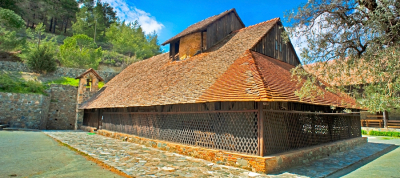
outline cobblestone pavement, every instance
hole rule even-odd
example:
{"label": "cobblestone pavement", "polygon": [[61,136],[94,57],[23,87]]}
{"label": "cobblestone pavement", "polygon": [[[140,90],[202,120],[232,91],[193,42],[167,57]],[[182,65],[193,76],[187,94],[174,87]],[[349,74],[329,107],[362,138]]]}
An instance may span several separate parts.
{"label": "cobblestone pavement", "polygon": [[215,164],[207,161],[160,150],[133,143],[123,141],[98,135],[90,135],[86,132],[45,131],[44,133],[85,153],[93,157],[130,175],[137,177],[297,177],[299,176],[286,173],[278,176],[272,175],[259,174],[242,169],[233,167]]}
{"label": "cobblestone pavement", "polygon": [[44,133],[85,153],[93,157],[130,175],[137,177],[285,177],[324,177],[344,168],[378,152],[390,146],[389,144],[373,143],[369,143],[357,147],[349,151],[333,154],[328,157],[313,162],[289,169],[274,175],[259,174],[242,169],[228,166],[220,165],[204,160],[160,150],[133,143],[123,141],[98,135],[90,135],[86,132],[52,131],[45,131]]}

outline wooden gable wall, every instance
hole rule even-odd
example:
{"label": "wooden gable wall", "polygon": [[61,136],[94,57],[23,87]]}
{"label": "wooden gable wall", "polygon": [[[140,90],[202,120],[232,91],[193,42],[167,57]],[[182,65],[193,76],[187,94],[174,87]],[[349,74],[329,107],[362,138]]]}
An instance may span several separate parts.
{"label": "wooden gable wall", "polygon": [[206,44],[205,48],[207,49],[211,47],[218,42],[234,31],[245,27],[244,25],[234,12],[231,12],[218,20],[212,23],[207,27],[206,32],[207,36],[206,37]]}
{"label": "wooden gable wall", "polygon": [[277,23],[252,49],[252,50],[273,58],[277,59],[295,66],[299,65],[300,63],[299,59],[297,55],[291,42],[285,43],[284,43],[282,38],[281,35],[284,30],[282,27],[283,27],[281,23]]}

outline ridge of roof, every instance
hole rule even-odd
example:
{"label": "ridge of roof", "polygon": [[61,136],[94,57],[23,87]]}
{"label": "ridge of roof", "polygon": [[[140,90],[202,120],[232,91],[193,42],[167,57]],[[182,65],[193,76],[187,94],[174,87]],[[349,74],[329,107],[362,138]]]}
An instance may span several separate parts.
{"label": "ridge of roof", "polygon": [[85,75],[90,72],[94,72],[93,73],[99,80],[100,81],[104,81],[104,79],[92,68],[90,68],[83,73],[74,79],[79,79],[83,77]]}
{"label": "ridge of roof", "polygon": [[255,24],[241,29],[239,29],[231,33],[236,33],[240,31],[247,30],[251,28],[256,27],[263,24],[272,22],[273,21],[280,21],[280,19],[281,18],[277,17],[266,21]]}
{"label": "ridge of roof", "polygon": [[[179,33],[173,37],[161,44],[164,45],[165,45],[181,37],[198,31],[206,27],[210,24],[216,21],[221,18],[227,14],[231,13],[229,12],[234,12],[237,17],[242,25],[245,26],[241,19],[238,15],[235,8],[231,8],[233,9],[227,10],[217,15],[212,16],[195,23],[189,26]],[[192,28],[194,29],[191,29]]]}

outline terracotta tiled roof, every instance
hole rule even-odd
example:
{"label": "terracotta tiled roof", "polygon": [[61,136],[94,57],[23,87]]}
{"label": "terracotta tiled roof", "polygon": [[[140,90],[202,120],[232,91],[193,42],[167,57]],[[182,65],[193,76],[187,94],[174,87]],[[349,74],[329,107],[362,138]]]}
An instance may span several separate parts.
{"label": "terracotta tiled roof", "polygon": [[[300,98],[295,95],[295,91],[300,89],[302,85],[298,85],[298,81],[292,80],[290,69],[295,68],[295,66],[261,54],[256,52],[252,52],[253,55],[265,85],[269,89],[272,96],[271,101],[286,101],[307,103],[311,104],[328,105],[332,105],[340,107],[353,108],[357,108],[357,104],[354,99],[344,94],[340,93],[334,93],[327,91],[320,87],[319,89],[324,92],[324,96],[315,95],[312,101],[310,98],[303,98],[301,101]],[[305,80],[301,82],[304,83]]]}
{"label": "terracotta tiled roof", "polygon": [[104,81],[104,80],[94,69],[90,68],[83,73],[74,79],[79,79],[83,77],[85,75],[91,72],[97,77],[99,81]]}
{"label": "terracotta tiled roof", "polygon": [[230,13],[230,12],[234,12],[238,18],[241,24],[242,22],[243,26],[245,26],[237,14],[236,10],[234,8],[230,10],[228,10],[218,15],[213,16],[203,20],[190,26],[175,36],[168,40],[163,43],[162,45],[165,45],[177,39],[186,35],[204,30],[209,25],[213,22]]}
{"label": "terracotta tiled roof", "polygon": [[165,53],[133,64],[128,67],[104,86],[99,93],[81,106],[86,109],[93,108],[106,108],[161,105],[187,103],[200,103],[218,101],[289,101],[311,103],[327,105],[339,105],[344,102],[353,104],[353,100],[331,93],[327,92],[325,98],[319,98],[315,102],[307,100],[300,101],[294,94],[297,82],[291,81],[291,75],[289,71],[294,66],[268,57],[255,52],[249,51],[280,19],[275,19],[234,32],[217,44],[203,53],[182,61],[173,61],[169,59],[169,54]]}

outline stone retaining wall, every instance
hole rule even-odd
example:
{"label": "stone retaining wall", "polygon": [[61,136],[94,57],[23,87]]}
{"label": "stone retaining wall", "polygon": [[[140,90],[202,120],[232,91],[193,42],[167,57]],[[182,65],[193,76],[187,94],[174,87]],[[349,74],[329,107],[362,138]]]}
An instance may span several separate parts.
{"label": "stone retaining wall", "polygon": [[[74,78],[85,72],[87,69],[70,68],[62,67],[58,67],[56,71],[51,73],[46,74],[46,75],[58,77],[67,77]],[[28,72],[32,72],[28,67],[26,64],[18,62],[2,61],[0,61],[0,70],[9,71]],[[110,80],[115,76],[119,73],[114,72],[100,71],[96,71],[106,82]]]}
{"label": "stone retaining wall", "polygon": [[45,129],[47,117],[46,107],[48,109],[50,101],[49,96],[42,95],[38,94],[30,94],[10,93],[6,93],[0,92],[0,123],[5,124],[9,124],[10,127],[26,128],[33,129]]}
{"label": "stone retaining wall", "polygon": [[[360,137],[312,147],[305,148],[290,152],[283,153],[276,155],[262,157],[249,155],[240,154],[219,150],[208,149],[200,147],[191,146],[158,140],[145,138],[127,134],[105,130],[98,130],[97,134],[130,142],[136,143],[163,150],[207,160],[215,163],[238,167],[256,172],[271,173],[279,171],[285,168],[303,164],[318,159],[329,156],[330,154],[354,148],[356,146],[367,143],[367,138]],[[82,129],[93,132],[93,129],[84,127]]]}
{"label": "stone retaining wall", "polygon": [[75,128],[76,120],[75,116],[76,114],[77,92],[78,91],[77,87],[66,85],[60,85],[52,84],[50,88],[51,94],[50,105],[48,111],[48,117],[46,129],[49,130],[74,130]]}
{"label": "stone retaining wall", "polygon": [[9,124],[10,127],[47,130],[75,130],[76,120],[77,87],[56,84],[52,84],[49,90],[47,90],[47,96],[39,94],[30,94],[8,93],[0,92],[0,124]]}

